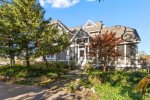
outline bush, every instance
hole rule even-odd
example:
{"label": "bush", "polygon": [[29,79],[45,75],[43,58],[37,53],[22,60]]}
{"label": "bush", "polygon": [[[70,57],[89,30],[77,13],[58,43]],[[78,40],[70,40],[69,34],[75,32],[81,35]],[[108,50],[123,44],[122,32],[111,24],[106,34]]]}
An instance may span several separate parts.
{"label": "bush", "polygon": [[69,66],[71,70],[74,70],[77,66],[76,67],[76,62],[74,61],[70,61],[70,65]]}
{"label": "bush", "polygon": [[[127,100],[127,99],[131,100],[135,100],[136,97],[136,100],[140,100],[140,94],[135,90],[135,86],[142,78],[146,76],[150,76],[150,73],[146,72],[136,71],[127,71],[129,72],[123,71],[109,71],[105,72],[95,69],[92,68],[87,71],[90,83],[91,84],[95,87],[97,92],[101,98],[103,100]],[[148,100],[150,97],[148,96],[144,97]],[[150,87],[147,89],[150,90]]]}
{"label": "bush", "polygon": [[54,68],[59,68],[68,69],[69,67],[67,63],[59,61],[55,61],[53,62],[48,62],[48,68],[45,64],[45,62],[37,62],[32,65],[32,66],[36,66],[38,68],[46,69],[50,69],[56,67]]}
{"label": "bush", "polygon": [[69,67],[67,63],[58,61],[56,62],[51,62],[52,66],[51,64],[52,67],[61,68],[68,69]]}
{"label": "bush", "polygon": [[100,85],[96,85],[95,88],[98,94],[101,98],[101,100],[130,100],[132,99],[128,96],[129,95],[125,93],[124,95],[120,94],[120,91],[121,87],[113,87],[109,84],[102,84]]}
{"label": "bush", "polygon": [[23,78],[32,78],[46,76],[50,74],[53,76],[57,76],[59,75],[66,74],[67,70],[63,68],[65,67],[65,64],[64,63],[60,63],[56,62],[58,63],[52,63],[51,66],[52,64],[55,66],[47,68],[46,68],[43,63],[39,63],[35,65],[35,64],[29,67],[17,65],[13,66],[1,66],[0,69],[0,75],[3,76]]}

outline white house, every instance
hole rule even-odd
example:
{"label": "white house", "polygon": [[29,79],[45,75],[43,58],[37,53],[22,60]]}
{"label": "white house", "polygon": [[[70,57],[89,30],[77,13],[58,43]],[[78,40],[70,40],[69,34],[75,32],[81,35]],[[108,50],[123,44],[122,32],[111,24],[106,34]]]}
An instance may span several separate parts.
{"label": "white house", "polygon": [[[130,67],[134,66],[134,67],[138,65],[137,52],[138,54],[138,46],[137,44],[141,41],[136,29],[131,28],[129,27],[118,25],[109,27],[105,27],[105,25],[101,22],[103,21],[92,22],[94,21],[89,20],[83,25],[71,28],[69,28],[60,21],[59,20],[55,20],[51,22],[57,25],[59,30],[65,30],[65,32],[67,32],[70,37],[70,41],[71,43],[70,47],[66,50],[61,52],[61,53],[53,55],[48,55],[47,58],[50,61],[64,61],[68,62],[71,61],[75,61],[78,65],[82,66],[87,63],[88,60],[91,60],[89,54],[90,49],[88,46],[89,43],[91,38],[96,34],[102,34],[106,32],[107,30],[109,31],[116,32],[117,37],[122,37],[123,42],[119,44],[118,44],[117,48],[120,50],[123,55],[124,56],[117,57],[114,63],[116,67]],[[93,58],[93,63],[96,63],[94,59]]]}

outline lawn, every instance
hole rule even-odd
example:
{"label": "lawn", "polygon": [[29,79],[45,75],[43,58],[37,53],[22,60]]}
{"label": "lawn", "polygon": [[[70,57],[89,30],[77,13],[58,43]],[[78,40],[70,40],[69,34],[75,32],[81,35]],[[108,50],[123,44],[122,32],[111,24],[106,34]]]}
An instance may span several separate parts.
{"label": "lawn", "polygon": [[[136,71],[127,71],[129,72],[123,71],[119,71],[107,72],[103,72],[98,70],[92,69],[93,70],[89,70],[88,73],[89,81],[94,84],[91,85],[96,88],[95,89],[97,93],[101,99],[102,100],[140,100],[140,93],[135,90],[135,86],[143,77],[150,76],[150,73],[146,72]],[[150,84],[147,89],[147,92],[145,96],[145,100],[150,100]],[[95,76],[98,81],[99,79],[99,83],[97,85],[97,82],[95,80]],[[94,79],[94,82],[91,81],[93,81]]]}
{"label": "lawn", "polygon": [[[93,100],[97,100],[98,97],[101,100],[141,100],[140,97],[140,92],[137,92],[135,89],[136,84],[140,81],[143,77],[150,76],[150,73],[149,73],[145,71],[112,71],[104,72],[97,69],[89,69],[83,77],[82,75],[76,78],[79,80],[76,83],[73,79],[70,83],[68,82],[66,86],[69,90],[74,91],[78,88],[76,87],[80,87],[84,86],[86,88],[94,88],[96,92],[96,97],[94,94],[93,99]],[[56,63],[49,63],[49,67],[47,67],[42,63],[35,64],[29,67],[17,65],[15,66],[1,66],[0,69],[0,76],[1,76],[0,80],[1,80],[14,83],[27,85],[31,85],[46,86],[52,82],[57,81],[55,82],[62,80],[67,80],[67,77],[63,77],[67,74],[67,72],[71,70],[69,70],[67,65],[63,63],[59,62],[54,62]],[[146,95],[144,96],[145,100],[150,100],[150,84],[147,89]],[[96,99],[94,98],[95,96],[96,98]],[[80,91],[83,92],[85,91]]]}
{"label": "lawn", "polygon": [[31,66],[23,66],[19,65],[11,66],[1,66],[0,69],[0,74],[1,78],[0,78],[1,80],[13,83],[15,83],[29,85],[45,85],[57,79],[62,77],[63,75],[67,73],[68,69],[67,65],[63,63],[59,62],[54,62],[56,63],[49,63],[49,67],[47,67],[42,63],[38,63]]}

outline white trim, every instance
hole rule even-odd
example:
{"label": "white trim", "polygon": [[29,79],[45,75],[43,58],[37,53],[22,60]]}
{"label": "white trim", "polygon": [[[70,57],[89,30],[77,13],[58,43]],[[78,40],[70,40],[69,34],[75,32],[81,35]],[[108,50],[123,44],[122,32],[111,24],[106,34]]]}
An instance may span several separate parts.
{"label": "white trim", "polygon": [[[83,29],[88,25],[86,24],[91,23],[95,26],[97,26],[95,23],[90,20],[88,20],[83,27]],[[91,27],[93,26],[88,26]]]}
{"label": "white trim", "polygon": [[67,60],[56,60],[59,61],[69,61]]}
{"label": "white trim", "polygon": [[124,64],[126,68],[127,60],[126,53],[127,49],[127,45],[125,43],[124,46]]}
{"label": "white trim", "polygon": [[138,65],[138,46],[136,44],[136,52],[135,59],[136,61],[135,60],[136,67],[140,67]]}
{"label": "white trim", "polygon": [[52,55],[49,55],[49,57],[47,57],[48,55],[46,57],[47,60],[56,60],[56,54]]}
{"label": "white trim", "polygon": [[[84,31],[81,27],[80,30],[77,32],[75,34],[70,40],[71,43],[76,36],[81,30],[88,34],[91,38],[93,36],[88,32]],[[84,38],[83,36],[82,38]]]}
{"label": "white trim", "polygon": [[96,34],[93,32],[100,32],[101,29],[98,30],[90,31],[90,34]]}
{"label": "white trim", "polygon": [[67,30],[69,34],[70,33],[72,35],[73,35],[67,26],[63,24],[60,20],[56,19],[58,20],[52,20],[52,22],[50,23],[55,24],[59,24],[60,27]]}

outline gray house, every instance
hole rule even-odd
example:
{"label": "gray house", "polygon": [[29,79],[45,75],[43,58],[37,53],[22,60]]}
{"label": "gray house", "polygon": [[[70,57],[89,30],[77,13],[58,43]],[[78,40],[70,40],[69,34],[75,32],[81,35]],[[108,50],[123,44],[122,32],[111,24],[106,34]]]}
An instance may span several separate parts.
{"label": "gray house", "polygon": [[105,27],[105,26],[101,21],[95,22],[89,20],[83,25],[71,28],[69,28],[62,23],[62,22],[58,20],[55,20],[51,22],[56,25],[57,25],[59,30],[63,30],[64,31],[69,35],[71,44],[69,48],[66,50],[61,52],[61,53],[53,55],[49,55],[47,56],[47,60],[52,61],[65,61],[69,63],[71,61],[75,61],[78,65],[83,66],[90,60],[91,61],[94,63],[96,58],[91,58],[89,55],[90,48],[88,46],[89,43],[91,38],[96,34],[103,34],[107,31],[117,32],[116,33],[117,37],[122,37],[123,42],[119,44],[116,47],[116,49],[120,49],[119,50],[122,54],[122,56],[116,58],[113,64],[117,67],[130,67],[134,66],[138,67],[138,60],[137,58],[138,48],[137,44],[141,41],[139,36],[136,30],[135,29],[124,26],[119,25],[110,27]]}

